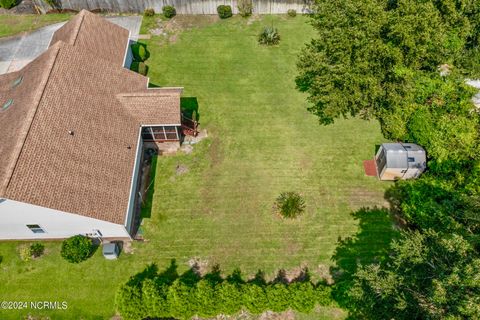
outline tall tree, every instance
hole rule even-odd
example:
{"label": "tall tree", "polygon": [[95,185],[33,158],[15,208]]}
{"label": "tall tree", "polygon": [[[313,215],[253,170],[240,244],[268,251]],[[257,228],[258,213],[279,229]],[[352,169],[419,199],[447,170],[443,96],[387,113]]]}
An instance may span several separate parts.
{"label": "tall tree", "polygon": [[360,318],[382,319],[480,319],[480,260],[469,243],[458,234],[443,235],[428,229],[425,233],[413,232],[405,235],[404,239],[393,243],[391,259],[384,265],[373,264],[362,268],[357,272],[355,285],[351,293],[354,303],[353,314]]}

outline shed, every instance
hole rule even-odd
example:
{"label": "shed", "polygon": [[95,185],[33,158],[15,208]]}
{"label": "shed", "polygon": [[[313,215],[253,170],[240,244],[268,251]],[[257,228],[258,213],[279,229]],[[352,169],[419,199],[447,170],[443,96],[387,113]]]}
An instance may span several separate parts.
{"label": "shed", "polygon": [[380,180],[388,180],[409,179],[416,178],[426,170],[426,152],[421,146],[411,143],[384,143],[379,148],[375,156],[375,163],[377,171],[377,175]]}

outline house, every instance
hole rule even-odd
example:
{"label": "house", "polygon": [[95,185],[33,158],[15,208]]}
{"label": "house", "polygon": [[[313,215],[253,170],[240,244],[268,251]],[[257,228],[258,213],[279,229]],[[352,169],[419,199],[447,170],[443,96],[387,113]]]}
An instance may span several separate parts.
{"label": "house", "polygon": [[129,31],[86,11],[82,11],[54,33],[48,50],[19,71],[0,76],[0,239],[49,239],[64,238],[78,234],[100,236],[104,238],[130,239],[134,228],[134,217],[139,208],[139,188],[144,145],[179,147],[181,138],[180,88],[148,88],[148,78],[124,68],[129,46]]}
{"label": "house", "polygon": [[409,179],[416,178],[426,170],[426,154],[424,148],[412,143],[384,143],[379,148],[375,156],[375,163],[377,171],[377,175],[380,180],[386,180]]}

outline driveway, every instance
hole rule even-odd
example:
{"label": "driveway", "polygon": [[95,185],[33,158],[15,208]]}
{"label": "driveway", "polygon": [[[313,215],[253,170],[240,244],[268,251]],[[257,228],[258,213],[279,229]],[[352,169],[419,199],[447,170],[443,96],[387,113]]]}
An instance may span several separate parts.
{"label": "driveway", "polygon": [[[47,49],[54,32],[66,23],[62,22],[41,28],[29,33],[17,36],[1,39],[0,37],[0,74],[11,72],[21,69],[24,66],[37,57]],[[142,18],[141,16],[123,16],[119,17],[107,17],[108,20],[129,30],[130,32],[130,39],[136,41],[138,39]]]}

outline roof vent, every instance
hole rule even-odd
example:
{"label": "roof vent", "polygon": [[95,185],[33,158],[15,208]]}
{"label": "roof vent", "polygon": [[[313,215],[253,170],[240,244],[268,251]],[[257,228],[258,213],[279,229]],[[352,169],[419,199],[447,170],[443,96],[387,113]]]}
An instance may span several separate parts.
{"label": "roof vent", "polygon": [[74,131],[73,130],[69,130],[68,133],[69,135],[73,136],[74,135]]}
{"label": "roof vent", "polygon": [[12,82],[12,86],[10,87],[14,88],[21,84],[23,80],[23,75],[20,76]]}
{"label": "roof vent", "polygon": [[13,104],[14,100],[13,99],[9,99],[2,105],[1,110],[1,111],[5,111]]}
{"label": "roof vent", "polygon": [[128,144],[127,149],[129,149],[130,151],[131,148],[130,144],[129,146]]}

